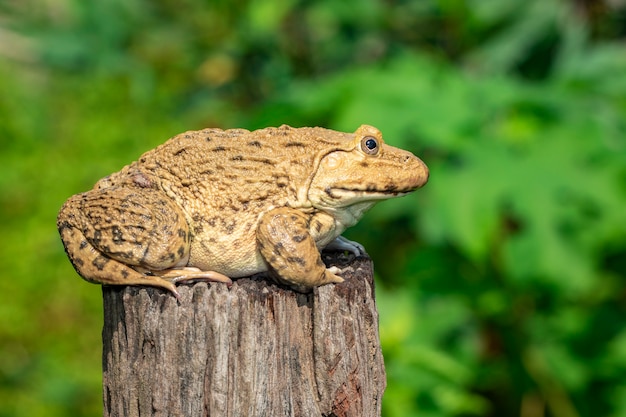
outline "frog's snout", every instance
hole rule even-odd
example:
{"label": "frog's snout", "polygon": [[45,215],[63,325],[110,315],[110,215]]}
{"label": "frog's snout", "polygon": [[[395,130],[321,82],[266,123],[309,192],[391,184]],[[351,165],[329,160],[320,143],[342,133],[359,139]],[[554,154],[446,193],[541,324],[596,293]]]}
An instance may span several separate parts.
{"label": "frog's snout", "polygon": [[428,181],[430,174],[429,169],[425,163],[419,158],[411,154],[405,156],[405,167],[411,174],[411,182],[414,186],[413,189],[418,189],[425,185]]}

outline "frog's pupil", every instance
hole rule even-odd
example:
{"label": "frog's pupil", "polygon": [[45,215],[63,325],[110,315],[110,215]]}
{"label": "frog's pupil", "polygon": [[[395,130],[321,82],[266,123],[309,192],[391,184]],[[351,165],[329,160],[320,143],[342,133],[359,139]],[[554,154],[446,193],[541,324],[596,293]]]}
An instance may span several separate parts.
{"label": "frog's pupil", "polygon": [[371,150],[375,149],[377,145],[376,141],[373,139],[369,139],[367,140],[366,140],[365,144],[368,149]]}

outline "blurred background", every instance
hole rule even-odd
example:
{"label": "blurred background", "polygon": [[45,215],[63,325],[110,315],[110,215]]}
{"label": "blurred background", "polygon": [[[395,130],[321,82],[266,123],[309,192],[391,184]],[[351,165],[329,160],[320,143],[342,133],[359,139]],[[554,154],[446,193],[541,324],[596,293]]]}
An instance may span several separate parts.
{"label": "blurred background", "polygon": [[70,195],[89,189],[100,178],[116,170],[177,133],[207,127],[321,126],[351,132],[365,122],[381,129],[387,142],[419,154],[432,170],[429,185],[410,196],[378,205],[345,235],[364,244],[375,262],[381,335],[389,381],[383,404],[385,417],[504,416],[539,417],[626,416],[626,0],[320,0],[302,1],[100,0],[0,0],[0,270],[0,416],[92,416],[101,414],[101,290],[77,277],[65,255],[55,227],[56,212]]}

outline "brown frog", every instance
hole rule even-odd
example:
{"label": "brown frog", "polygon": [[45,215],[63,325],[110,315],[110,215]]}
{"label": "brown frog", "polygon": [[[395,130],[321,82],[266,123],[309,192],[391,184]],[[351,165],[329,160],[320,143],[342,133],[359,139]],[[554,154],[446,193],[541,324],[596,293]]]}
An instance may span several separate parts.
{"label": "brown frog", "polygon": [[424,185],[429,176],[427,166],[411,153],[385,144],[378,129],[364,124],[351,134],[320,128],[295,128],[284,126],[253,131],[209,129],[182,133],[143,155],[135,162],[97,182],[92,190],[71,197],[59,211],[57,226],[67,253],[77,272],[88,281],[101,284],[124,285],[146,285],[165,288],[178,297],[175,282],[198,279],[231,283],[230,279],[267,271],[276,279],[298,291],[306,292],[315,286],[343,281],[338,267],[326,268],[320,257],[320,250],[326,248],[350,251],[358,255],[365,253],[363,247],[340,236],[345,229],[355,224],[377,201],[402,196]]}

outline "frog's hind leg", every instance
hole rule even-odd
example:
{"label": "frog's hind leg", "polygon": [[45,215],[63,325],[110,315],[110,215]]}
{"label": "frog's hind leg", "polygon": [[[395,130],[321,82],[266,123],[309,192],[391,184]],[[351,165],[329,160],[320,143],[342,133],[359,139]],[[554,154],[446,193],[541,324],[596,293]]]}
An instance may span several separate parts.
{"label": "frog's hind leg", "polygon": [[68,256],[76,271],[86,280],[93,283],[108,285],[143,285],[163,288],[169,291],[178,299],[179,295],[173,282],[167,280],[157,276],[143,274],[124,264],[103,254],[91,245],[73,221],[72,216],[58,222],[58,228]]}
{"label": "frog's hind leg", "polygon": [[78,273],[88,281],[102,284],[121,285],[146,285],[164,288],[178,296],[174,282],[167,273],[170,269],[185,266],[188,261],[191,235],[184,215],[178,206],[158,189],[119,186],[94,190],[70,198],[59,212],[57,225],[67,253]]}

